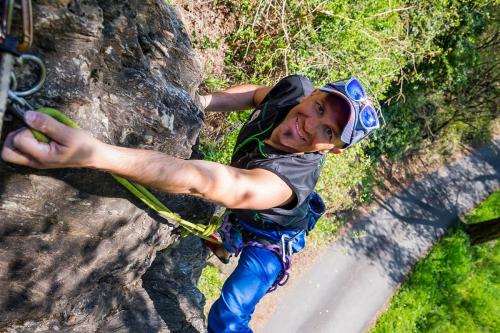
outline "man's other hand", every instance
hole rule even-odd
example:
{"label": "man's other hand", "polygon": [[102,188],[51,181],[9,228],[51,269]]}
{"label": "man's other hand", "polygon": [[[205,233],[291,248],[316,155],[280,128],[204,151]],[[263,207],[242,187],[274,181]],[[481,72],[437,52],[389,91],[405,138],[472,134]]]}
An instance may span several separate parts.
{"label": "man's other hand", "polygon": [[97,147],[103,143],[93,138],[83,130],[71,128],[61,123],[49,116],[38,112],[27,112],[25,115],[25,121],[30,127],[39,131],[46,135],[51,141],[48,143],[44,143],[37,140],[28,128],[22,128],[9,134],[6,138],[1,154],[3,160],[9,162],[41,169],[56,168],[87,167],[91,167]]}

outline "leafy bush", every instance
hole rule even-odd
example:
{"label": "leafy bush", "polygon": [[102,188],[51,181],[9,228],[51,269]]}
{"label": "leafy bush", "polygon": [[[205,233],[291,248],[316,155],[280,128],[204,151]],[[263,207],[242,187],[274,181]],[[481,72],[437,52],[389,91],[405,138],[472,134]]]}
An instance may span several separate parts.
{"label": "leafy bush", "polygon": [[347,150],[343,154],[337,155],[329,155],[324,165],[322,173],[315,190],[320,194],[328,205],[329,211],[349,210],[361,202],[369,201],[369,196],[370,190],[367,186],[365,180],[369,179],[373,169],[370,157],[365,155],[363,151],[363,145],[359,144]]}
{"label": "leafy bush", "polygon": [[250,115],[252,111],[244,111],[246,112],[231,113],[227,119],[229,126],[229,130],[223,135],[215,141],[208,141],[204,139],[201,140],[201,148],[205,155],[205,159],[208,160],[224,164],[229,164],[231,160],[233,150],[235,146],[238,134],[243,125]]}
{"label": "leafy bush", "polygon": [[[434,22],[436,17],[445,20],[440,24],[450,25],[443,27],[438,25],[432,40],[435,53],[417,62],[408,64],[398,86],[394,85],[387,95],[402,97],[398,100],[389,99],[385,102],[392,102],[385,109],[385,116],[389,126],[377,133],[370,154],[375,157],[385,154],[395,159],[401,158],[407,153],[420,148],[423,144],[427,147],[437,147],[437,151],[444,152],[462,142],[484,141],[489,139],[491,123],[500,116],[497,94],[499,94],[498,48],[500,37],[497,32],[498,20],[498,2],[480,1],[445,1],[436,3],[431,7],[437,11],[437,16],[428,16],[430,23]],[[446,15],[439,14],[443,10]]]}

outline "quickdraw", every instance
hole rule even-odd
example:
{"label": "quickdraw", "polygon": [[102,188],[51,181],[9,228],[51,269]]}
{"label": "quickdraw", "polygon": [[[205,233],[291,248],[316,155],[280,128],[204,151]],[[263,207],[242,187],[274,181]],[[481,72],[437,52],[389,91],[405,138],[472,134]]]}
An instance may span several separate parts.
{"label": "quickdraw", "polygon": [[[31,46],[33,38],[32,23],[31,0],[21,0],[22,20],[23,24],[22,35],[19,45],[17,39],[11,36],[11,26],[14,9],[14,0],[4,0],[0,2],[2,10],[0,17],[0,50],[1,54],[0,79],[0,135],[5,111],[9,104],[9,110],[24,121],[24,114],[28,111],[35,111],[34,107],[24,98],[37,92],[44,84],[46,77],[46,69],[42,60],[35,56],[26,54],[19,55]],[[171,211],[147,189],[143,186],[119,176],[111,174],[115,180],[125,187],[140,200],[154,210],[161,216],[175,221],[185,229],[181,236],[193,234],[212,243],[221,244],[218,240],[209,237],[222,225],[222,216],[214,215],[208,225],[192,223],[183,219]],[[33,62],[39,70],[39,79],[30,88],[23,90],[17,90],[17,80],[13,71],[14,63],[22,66],[29,62]],[[78,124],[57,109],[44,107],[36,110],[52,117],[58,121],[72,128],[79,128]],[[37,140],[48,143],[49,139],[43,134],[35,130],[31,130]]]}
{"label": "quickdraw", "polygon": [[20,5],[22,20],[22,33],[20,39],[12,35],[12,21],[14,16],[14,12],[16,8],[14,0],[1,0],[0,4],[2,11],[0,14],[0,99],[0,135],[2,129],[5,112],[7,107],[8,95],[12,78],[15,57],[19,56],[20,52],[24,52],[28,50],[32,44],[33,36],[32,9],[31,0],[21,0]]}

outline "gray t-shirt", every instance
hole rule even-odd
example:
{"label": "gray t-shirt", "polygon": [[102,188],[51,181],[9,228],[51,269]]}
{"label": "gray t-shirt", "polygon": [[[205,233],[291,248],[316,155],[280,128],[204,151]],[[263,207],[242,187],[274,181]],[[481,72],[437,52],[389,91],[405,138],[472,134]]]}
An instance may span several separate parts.
{"label": "gray t-shirt", "polygon": [[260,105],[255,109],[247,122],[240,131],[232,158],[231,165],[238,168],[249,169],[261,168],[273,172],[283,180],[291,188],[295,195],[295,200],[286,206],[263,210],[232,209],[233,216],[256,228],[278,230],[301,229],[306,228],[308,222],[307,217],[309,198],[317,182],[324,159],[324,155],[317,153],[294,154],[280,151],[262,142],[270,136],[273,130],[286,116],[291,109],[299,103],[302,98],[310,94],[314,88],[308,79],[299,75],[291,75],[280,80],[271,90]]}

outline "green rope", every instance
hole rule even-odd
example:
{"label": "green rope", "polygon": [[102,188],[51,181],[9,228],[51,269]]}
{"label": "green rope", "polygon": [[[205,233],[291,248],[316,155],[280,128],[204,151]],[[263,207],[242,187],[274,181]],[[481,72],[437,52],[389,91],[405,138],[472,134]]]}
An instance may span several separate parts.
{"label": "green rope", "polygon": [[272,124],[262,131],[255,134],[247,138],[236,147],[233,153],[234,156],[242,147],[243,147],[251,141],[253,140],[257,140],[259,149],[261,153],[264,157],[267,157],[267,154],[263,153],[262,148],[263,145],[264,147],[264,143],[259,139],[257,137],[265,133],[271,129],[273,125],[274,124]]}
{"label": "green rope", "polygon": [[[147,189],[143,186],[119,176],[112,174],[113,178],[130,191],[134,195],[152,209],[156,211],[161,216],[175,221],[185,229],[181,235],[185,236],[191,233],[201,238],[220,245],[220,242],[209,237],[211,235],[222,225],[222,217],[216,216],[212,217],[208,225],[192,223],[183,219],[176,214],[172,212],[157,198]],[[74,128],[79,128],[78,124],[77,124],[68,117],[58,110],[51,108],[40,108],[37,111],[48,115],[68,126]],[[50,139],[40,132],[32,129],[31,131],[36,139],[42,142],[49,143]]]}

